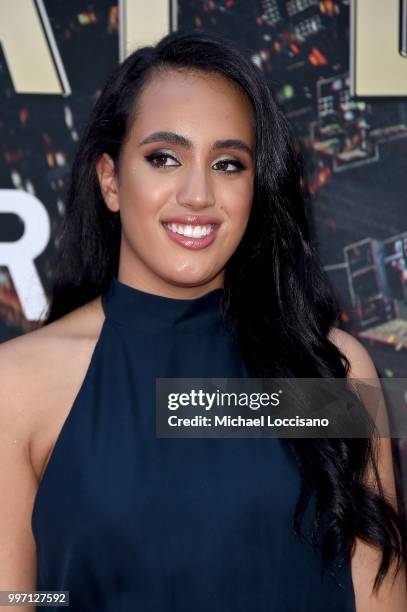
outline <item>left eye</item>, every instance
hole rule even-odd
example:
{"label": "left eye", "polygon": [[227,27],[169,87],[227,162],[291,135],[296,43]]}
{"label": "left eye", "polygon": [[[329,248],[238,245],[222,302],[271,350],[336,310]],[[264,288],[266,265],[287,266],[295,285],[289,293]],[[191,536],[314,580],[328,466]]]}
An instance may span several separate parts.
{"label": "left eye", "polygon": [[225,164],[223,165],[227,166],[231,165],[235,167],[235,170],[224,170],[222,171],[226,174],[232,174],[236,173],[240,171],[244,168],[243,164],[240,161],[232,159],[226,159],[218,161],[214,166],[218,166],[220,164]]}

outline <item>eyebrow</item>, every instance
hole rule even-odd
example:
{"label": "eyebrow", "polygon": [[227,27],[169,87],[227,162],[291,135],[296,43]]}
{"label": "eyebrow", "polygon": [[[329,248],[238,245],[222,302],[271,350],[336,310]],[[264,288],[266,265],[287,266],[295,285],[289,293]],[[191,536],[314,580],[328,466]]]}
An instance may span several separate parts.
{"label": "eyebrow", "polygon": [[[193,143],[186,137],[174,132],[160,131],[151,134],[139,143],[139,146],[156,142],[166,142],[170,144],[182,146],[189,150],[193,148]],[[215,141],[211,148],[211,151],[215,150],[228,148],[231,149],[238,149],[246,152],[251,156],[253,156],[253,152],[249,145],[239,139],[225,139]]]}

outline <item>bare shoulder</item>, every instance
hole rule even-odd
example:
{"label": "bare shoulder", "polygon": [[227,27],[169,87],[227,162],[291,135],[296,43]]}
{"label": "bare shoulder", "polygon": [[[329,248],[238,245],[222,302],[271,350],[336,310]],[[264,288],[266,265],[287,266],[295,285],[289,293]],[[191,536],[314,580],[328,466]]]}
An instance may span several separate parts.
{"label": "bare shoulder", "polygon": [[31,383],[47,380],[51,381],[54,373],[63,365],[67,368],[70,364],[70,360],[98,335],[104,317],[99,297],[87,304],[78,308],[54,322],[0,344],[0,376],[1,380],[0,393],[7,393],[11,388],[16,399],[24,397],[25,393],[29,394],[32,390]]}
{"label": "bare shoulder", "polygon": [[73,339],[78,338],[92,334],[92,330],[97,328],[99,322],[103,320],[103,313],[99,297],[63,316],[58,320],[0,344],[0,359],[13,359],[13,355],[18,355],[20,358],[31,353],[35,348],[39,351],[38,345],[48,344],[51,349],[54,342],[66,339]]}
{"label": "bare shoulder", "polygon": [[349,333],[336,327],[332,327],[328,336],[329,340],[346,356],[350,363],[351,367],[349,374],[349,378],[361,378],[359,379],[377,378],[377,371],[373,361],[369,353],[359,340]]}
{"label": "bare shoulder", "polygon": [[3,343],[0,346],[0,424],[4,431],[13,431],[13,435],[25,441],[32,451],[33,464],[37,474],[41,472],[46,457],[68,413],[88,366],[104,320],[100,296],[50,324]]}

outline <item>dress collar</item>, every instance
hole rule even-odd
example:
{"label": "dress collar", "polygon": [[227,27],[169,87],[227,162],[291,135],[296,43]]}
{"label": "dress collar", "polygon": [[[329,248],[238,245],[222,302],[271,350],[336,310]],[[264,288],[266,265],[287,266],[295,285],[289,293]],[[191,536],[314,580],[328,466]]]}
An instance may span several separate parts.
{"label": "dress collar", "polygon": [[192,333],[204,329],[208,330],[215,327],[223,322],[223,298],[224,292],[223,288],[216,288],[197,298],[189,299],[172,298],[146,292],[125,284],[113,277],[109,287],[102,297],[102,304],[106,318],[114,321],[125,326],[136,327],[142,330],[159,333],[170,332],[181,332]]}

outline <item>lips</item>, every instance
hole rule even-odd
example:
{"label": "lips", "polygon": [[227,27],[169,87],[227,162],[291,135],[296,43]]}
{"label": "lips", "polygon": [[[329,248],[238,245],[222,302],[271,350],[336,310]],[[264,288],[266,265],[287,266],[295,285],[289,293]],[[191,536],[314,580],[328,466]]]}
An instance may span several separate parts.
{"label": "lips", "polygon": [[[193,237],[184,235],[174,231],[167,225],[167,222],[162,222],[163,227],[169,238],[176,243],[190,250],[199,250],[207,247],[214,242],[219,229],[219,224],[210,224],[206,223],[205,225],[212,225],[212,228],[209,234],[201,237]],[[199,225],[190,222],[188,225],[192,226],[195,225]],[[177,225],[183,225],[179,221]]]}

